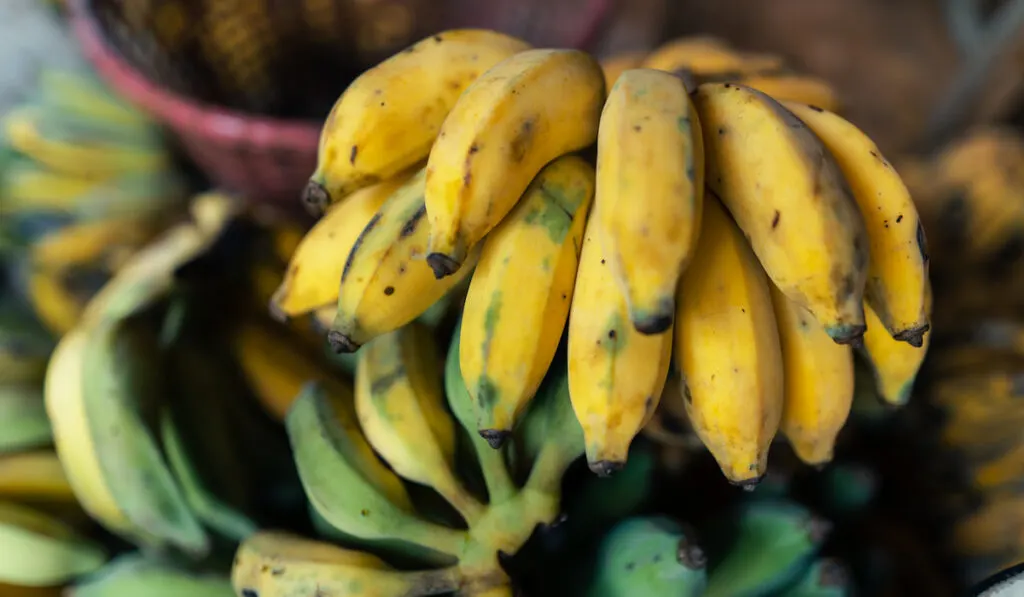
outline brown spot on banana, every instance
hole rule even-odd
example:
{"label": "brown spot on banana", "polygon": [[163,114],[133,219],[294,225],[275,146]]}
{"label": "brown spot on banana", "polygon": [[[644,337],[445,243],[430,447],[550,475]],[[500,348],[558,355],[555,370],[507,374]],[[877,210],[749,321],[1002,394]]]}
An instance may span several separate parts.
{"label": "brown spot on banana", "polygon": [[370,220],[358,236],[344,264],[341,278],[341,282],[345,281],[350,270],[356,254],[364,241],[367,234],[378,224],[382,214],[378,211]]}
{"label": "brown spot on banana", "polygon": [[535,115],[522,121],[518,131],[510,144],[510,157],[514,162],[519,163],[523,160],[532,143],[535,131],[537,116]]}

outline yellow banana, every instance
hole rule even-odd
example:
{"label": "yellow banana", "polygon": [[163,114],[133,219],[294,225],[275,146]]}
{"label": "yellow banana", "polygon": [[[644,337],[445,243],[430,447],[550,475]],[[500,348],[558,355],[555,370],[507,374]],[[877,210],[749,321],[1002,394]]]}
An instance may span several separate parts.
{"label": "yellow banana", "polygon": [[424,196],[425,171],[421,170],[389,197],[358,236],[342,270],[336,316],[327,339],[337,352],[352,352],[376,336],[392,331],[413,320],[435,303],[472,270],[478,252],[472,253],[463,272],[443,280],[436,280],[424,258],[429,234]]}
{"label": "yellow banana", "polygon": [[646,55],[644,52],[624,52],[606,58],[600,61],[600,65],[605,78],[605,84],[606,90],[610,90],[619,77],[624,71],[632,69],[640,68]]}
{"label": "yellow banana", "polygon": [[694,96],[703,131],[708,186],[722,201],[744,233],[769,277],[787,297],[809,310],[837,343],[851,343],[862,336],[865,328],[862,302],[869,258],[869,246],[864,222],[840,169],[821,142],[799,119],[765,94],[744,86],[727,83],[701,85]]}
{"label": "yellow banana", "polygon": [[307,382],[314,381],[326,385],[328,391],[334,393],[338,391],[336,386],[346,384],[316,360],[316,355],[306,353],[306,348],[290,338],[286,329],[271,321],[261,321],[248,319],[239,324],[233,338],[234,351],[240,367],[257,399],[266,411],[279,420],[283,420],[291,405]]}
{"label": "yellow banana", "polygon": [[780,102],[787,101],[797,102],[814,106],[833,112],[839,111],[842,107],[836,92],[827,82],[811,76],[787,74],[777,74],[773,75],[756,75],[740,78],[738,82],[763,93]]}
{"label": "yellow banana", "polygon": [[676,39],[666,43],[647,56],[641,66],[673,73],[685,70],[697,75],[739,75],[776,71],[784,66],[784,60],[779,56],[763,54],[745,54],[729,48],[721,39],[709,36],[694,36]]}
{"label": "yellow banana", "polygon": [[[867,328],[863,338],[863,351],[874,372],[878,392],[886,403],[895,406],[905,405],[910,398],[916,376],[927,353],[931,334],[926,331],[922,336],[922,341],[919,347],[908,343],[895,340],[887,331],[881,320],[870,305],[865,305]],[[932,307],[931,284],[925,284],[925,303],[926,315],[930,315]]]}
{"label": "yellow banana", "polygon": [[404,327],[374,339],[359,352],[356,376],[355,406],[359,421],[369,442],[397,473],[406,479],[432,487],[455,507],[471,525],[482,515],[482,505],[462,487],[454,472],[456,435],[453,419],[446,409],[446,401],[442,385],[439,356],[430,330],[420,324],[412,323]]}
{"label": "yellow banana", "polygon": [[438,279],[453,274],[465,263],[471,249],[508,214],[537,173],[554,158],[589,146],[596,140],[601,109],[605,94],[603,73],[595,60],[585,53],[574,50],[528,50],[498,63],[467,88],[445,121],[437,140],[431,149],[426,168],[426,201],[430,230],[427,260]]}
{"label": "yellow banana", "polygon": [[595,209],[611,271],[624,291],[632,325],[642,334],[658,334],[670,329],[675,309],[675,295],[679,280],[695,249],[700,229],[704,179],[703,143],[700,123],[682,81],[674,75],[651,69],[634,69],[622,74],[610,92],[601,116],[597,156],[597,190]]}
{"label": "yellow banana", "polygon": [[302,595],[344,595],[357,594],[363,597],[391,597],[448,593],[459,589],[461,583],[457,570],[452,568],[424,571],[397,571],[373,555],[307,539],[281,532],[263,531],[249,537],[240,546],[235,557],[232,572],[232,584],[239,595],[267,597],[298,597]]}
{"label": "yellow banana", "polygon": [[31,255],[32,267],[39,269],[63,269],[73,265],[101,263],[118,250],[133,251],[151,239],[158,229],[156,222],[149,218],[124,217],[77,224],[66,227],[46,236],[33,246]]}
{"label": "yellow banana", "polygon": [[554,161],[540,172],[515,208],[488,236],[482,244],[480,259],[472,277],[464,309],[460,340],[460,368],[477,413],[477,430],[494,447],[500,447],[540,385],[553,359],[568,317],[588,212],[594,193],[594,169],[579,157],[565,156]]}
{"label": "yellow banana", "polygon": [[813,106],[789,102],[784,105],[806,124],[832,154],[850,185],[853,196],[857,202],[866,227],[870,246],[870,257],[864,299],[895,339],[920,347],[929,324],[925,306],[925,288],[928,282],[928,253],[924,230],[909,192],[892,165],[883,157],[877,147],[862,131],[841,117]]}
{"label": "yellow banana", "polygon": [[807,464],[823,465],[832,460],[835,439],[845,423],[850,412],[854,393],[854,371],[852,347],[835,344],[811,314],[788,299],[772,285],[771,291],[783,361],[783,407],[780,429],[789,441],[798,457]]}
{"label": "yellow banana", "polygon": [[31,273],[28,282],[28,294],[37,316],[50,331],[57,335],[63,335],[72,329],[79,321],[89,300],[109,279],[109,273],[99,268],[74,267],[69,270],[45,269],[37,269]]}
{"label": "yellow banana", "polygon": [[426,158],[446,118],[465,88],[496,63],[530,47],[525,42],[497,32],[471,29],[448,31],[426,38],[368,70],[350,84],[331,110],[321,133],[317,166],[303,195],[304,201],[315,209],[322,209],[360,188],[395,176]]}
{"label": "yellow banana", "polygon": [[742,233],[716,198],[710,194],[705,198],[704,225],[694,259],[681,280],[676,318],[675,353],[676,366],[680,372],[689,418],[697,434],[713,455],[730,482],[751,489],[765,475],[769,445],[777,432],[783,408],[783,359],[768,281]]}
{"label": "yellow banana", "polygon": [[39,75],[39,84],[41,100],[43,104],[53,109],[95,122],[103,122],[110,126],[121,126],[126,128],[152,126],[152,122],[146,115],[112,92],[96,77],[77,72],[47,68],[43,68]]}
{"label": "yellow banana", "polygon": [[586,228],[568,326],[568,380],[571,403],[584,433],[587,460],[592,471],[601,476],[612,474],[625,465],[630,444],[654,413],[662,393],[671,359],[672,334],[642,335],[630,323],[627,307],[621,289],[612,276],[602,247],[601,230],[596,218],[592,217]]}
{"label": "yellow banana", "polygon": [[403,184],[407,177],[399,176],[357,191],[327,210],[326,214],[309,230],[292,254],[283,280],[271,299],[271,310],[280,318],[302,315],[321,307],[337,303],[341,276],[348,256],[361,232],[391,194]]}
{"label": "yellow banana", "polygon": [[75,496],[56,453],[51,450],[40,450],[3,455],[0,459],[0,495],[5,499],[21,501],[62,502],[75,502]]}

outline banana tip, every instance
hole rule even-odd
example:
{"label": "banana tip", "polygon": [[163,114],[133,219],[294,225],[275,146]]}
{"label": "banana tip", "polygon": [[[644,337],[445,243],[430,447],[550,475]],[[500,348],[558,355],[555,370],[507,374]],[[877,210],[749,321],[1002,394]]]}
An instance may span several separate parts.
{"label": "banana tip", "polygon": [[268,304],[268,312],[271,318],[281,323],[285,323],[288,319],[288,314],[283,310],[275,299],[272,299]]}
{"label": "banana tip", "polygon": [[452,275],[458,271],[462,265],[449,256],[442,253],[433,252],[426,256],[426,260],[433,272],[436,279],[440,279]]}
{"label": "banana tip", "polygon": [[501,430],[487,429],[483,430],[479,430],[479,434],[488,444],[493,449],[498,449],[502,447],[511,434],[510,432]]}
{"label": "banana tip", "polygon": [[838,344],[845,345],[859,345],[866,330],[866,325],[862,324],[856,325],[841,325],[829,327],[827,331],[829,336]]}
{"label": "banana tip", "polygon": [[677,548],[677,561],[684,566],[690,569],[696,570],[705,568],[707,564],[707,556],[703,549],[688,538],[684,536],[679,542]]}
{"label": "banana tip", "polygon": [[737,481],[731,481],[732,484],[747,492],[753,492],[766,476],[765,472],[756,477]]}
{"label": "banana tip", "polygon": [[302,193],[302,201],[306,208],[312,215],[317,216],[322,215],[331,201],[330,195],[323,185],[311,179],[305,187]]}
{"label": "banana tip", "polygon": [[621,470],[625,467],[626,462],[621,462],[605,460],[599,460],[601,461],[592,462],[588,465],[591,471],[599,477],[608,477]]}
{"label": "banana tip", "polygon": [[334,352],[338,354],[345,353],[353,353],[360,347],[346,335],[337,331],[330,331],[327,335],[327,341]]}
{"label": "banana tip", "polygon": [[645,335],[657,335],[665,332],[669,330],[673,323],[673,312],[667,312],[663,313],[656,313],[646,316],[633,319],[634,328],[639,333]]}
{"label": "banana tip", "polygon": [[920,348],[923,347],[925,334],[930,330],[930,324],[926,323],[925,324],[916,328],[901,331],[893,335],[894,340],[905,342],[916,348]]}

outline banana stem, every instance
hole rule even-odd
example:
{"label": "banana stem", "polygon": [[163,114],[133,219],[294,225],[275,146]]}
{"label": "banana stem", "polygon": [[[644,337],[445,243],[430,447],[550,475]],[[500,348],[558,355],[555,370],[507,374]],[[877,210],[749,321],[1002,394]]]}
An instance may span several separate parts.
{"label": "banana stem", "polygon": [[462,555],[469,537],[466,531],[424,521],[420,521],[416,525],[402,530],[401,538],[408,541],[454,558],[458,558]]}
{"label": "banana stem", "polygon": [[469,526],[476,524],[483,515],[486,507],[465,489],[452,474],[447,474],[442,483],[437,484],[435,488],[459,513]]}
{"label": "banana stem", "polygon": [[454,592],[460,588],[462,577],[458,567],[454,566],[448,568],[402,573],[411,588],[409,594],[428,596]]}
{"label": "banana stem", "polygon": [[474,445],[477,452],[489,498],[490,504],[502,503],[510,499],[517,493],[517,489],[513,483],[506,464],[503,453],[490,447],[482,438],[474,438]]}
{"label": "banana stem", "polygon": [[571,461],[567,462],[556,444],[547,444],[540,452],[530,472],[525,488],[541,493],[551,495],[556,495],[560,492],[562,476]]}

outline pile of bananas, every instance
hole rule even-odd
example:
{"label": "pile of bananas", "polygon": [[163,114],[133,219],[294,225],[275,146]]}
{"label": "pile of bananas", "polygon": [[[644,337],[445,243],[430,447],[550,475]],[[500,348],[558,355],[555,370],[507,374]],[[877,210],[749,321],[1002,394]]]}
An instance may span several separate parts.
{"label": "pile of bananas", "polygon": [[[460,339],[460,370],[470,393],[475,430],[497,449],[513,434],[548,370],[564,366],[557,350],[565,335],[569,396],[583,430],[588,464],[601,476],[623,467],[632,441],[656,411],[671,373],[670,392],[731,483],[751,487],[766,473],[768,447],[780,429],[803,460],[815,466],[830,461],[836,436],[846,420],[854,390],[854,348],[859,345],[886,402],[904,404],[928,343],[930,296],[926,239],[913,202],[899,175],[861,130],[823,107],[773,97],[732,80],[758,81],[753,74],[783,68],[776,58],[744,55],[707,39],[675,41],[640,62],[650,68],[622,69],[608,91],[601,66],[584,52],[530,48],[520,40],[489,31],[455,29],[423,40],[364,73],[341,95],[323,127],[318,164],[303,195],[308,205],[325,213],[296,248],[270,309],[280,320],[315,315],[336,352],[351,352],[411,322],[443,298],[465,291]],[[690,88],[688,72],[715,80]],[[585,158],[596,145],[596,168]]]}
{"label": "pile of bananas", "polygon": [[43,69],[35,95],[0,119],[0,257],[10,265],[17,289],[30,300],[44,324],[56,334],[63,334],[75,324],[87,299],[112,275],[128,256],[161,229],[169,214],[180,208],[186,187],[177,172],[158,126],[87,73]]}

